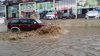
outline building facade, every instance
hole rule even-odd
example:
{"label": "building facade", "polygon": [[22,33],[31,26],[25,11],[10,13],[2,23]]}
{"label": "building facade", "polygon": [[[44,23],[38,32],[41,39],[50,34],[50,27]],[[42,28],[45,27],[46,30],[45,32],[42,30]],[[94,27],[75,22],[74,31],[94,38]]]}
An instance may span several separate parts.
{"label": "building facade", "polygon": [[2,1],[0,1],[0,23],[4,23],[5,19],[6,19],[6,6],[4,2]]}
{"label": "building facade", "polygon": [[[23,16],[24,17],[29,17],[30,18],[32,14],[36,13],[35,12],[39,13],[43,11],[48,10],[48,11],[51,10],[53,11],[58,10],[68,10],[68,12],[71,8],[72,10],[72,12],[78,17],[85,17],[82,15],[85,15],[87,11],[95,9],[99,11],[100,11],[100,7],[99,9],[100,5],[100,0],[4,0],[7,2],[4,2],[6,6],[5,9],[4,7],[5,12],[0,12],[1,13],[7,13],[5,14],[7,18],[15,18]],[[1,9],[0,9],[0,10],[3,10]],[[0,7],[1,8],[3,7]]]}
{"label": "building facade", "polygon": [[[95,10],[94,9],[99,11],[100,13],[100,8],[99,10],[100,4],[100,0],[77,0],[77,14],[80,18],[80,16],[83,17],[85,16],[86,12],[91,10]],[[84,16],[83,16],[83,15],[84,15]]]}

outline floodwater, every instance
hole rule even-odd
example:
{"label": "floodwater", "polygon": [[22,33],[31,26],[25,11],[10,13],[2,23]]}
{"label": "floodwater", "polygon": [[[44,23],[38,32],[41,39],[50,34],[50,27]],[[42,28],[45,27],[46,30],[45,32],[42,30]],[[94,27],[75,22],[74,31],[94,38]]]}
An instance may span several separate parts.
{"label": "floodwater", "polygon": [[40,38],[32,37],[28,38],[15,41],[1,41],[0,39],[0,56],[100,56],[100,28],[77,28],[71,27],[73,28],[66,28],[70,31],[68,33],[64,34],[61,36],[57,38]]}

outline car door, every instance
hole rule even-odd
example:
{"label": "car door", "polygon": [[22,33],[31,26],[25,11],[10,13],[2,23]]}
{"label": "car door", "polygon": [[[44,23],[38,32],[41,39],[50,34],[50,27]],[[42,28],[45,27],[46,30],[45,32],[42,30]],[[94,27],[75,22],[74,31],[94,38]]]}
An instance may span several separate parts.
{"label": "car door", "polygon": [[41,27],[41,25],[36,21],[32,19],[30,21],[30,28],[31,30],[35,30]]}
{"label": "car door", "polygon": [[20,26],[19,21],[20,20],[14,19],[8,22],[8,28],[10,29],[14,27],[15,27],[19,28],[19,24]]}
{"label": "car door", "polygon": [[23,30],[28,31],[30,26],[27,19],[21,19],[20,22],[20,29]]}

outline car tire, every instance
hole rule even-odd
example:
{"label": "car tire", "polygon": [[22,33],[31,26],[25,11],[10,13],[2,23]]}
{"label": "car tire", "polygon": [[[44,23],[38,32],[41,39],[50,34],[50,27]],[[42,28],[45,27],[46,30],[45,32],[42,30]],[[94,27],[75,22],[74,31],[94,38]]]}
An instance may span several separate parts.
{"label": "car tire", "polygon": [[21,31],[17,28],[13,28],[12,27],[11,32],[19,32]]}
{"label": "car tire", "polygon": [[85,19],[89,19],[89,17],[85,17]]}
{"label": "car tire", "polygon": [[75,19],[76,16],[74,14],[71,18],[71,19]]}
{"label": "car tire", "polygon": [[99,19],[99,18],[100,17],[96,18]]}
{"label": "car tire", "polygon": [[70,19],[70,17],[65,17],[66,19]]}

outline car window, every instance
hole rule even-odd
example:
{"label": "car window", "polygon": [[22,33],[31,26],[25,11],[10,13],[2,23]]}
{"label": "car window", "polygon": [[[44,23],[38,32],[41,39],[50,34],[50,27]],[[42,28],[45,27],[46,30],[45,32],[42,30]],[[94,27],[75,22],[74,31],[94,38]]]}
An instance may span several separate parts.
{"label": "car window", "polygon": [[93,11],[93,13],[98,13],[98,11]]}
{"label": "car window", "polygon": [[43,23],[41,20],[37,19],[35,19],[36,22],[40,24]]}
{"label": "car window", "polygon": [[96,11],[90,11],[87,13],[91,14],[94,13],[99,13]]}
{"label": "car window", "polygon": [[49,12],[46,14],[50,15],[54,14],[54,12]]}
{"label": "car window", "polygon": [[20,24],[28,24],[28,20],[20,20]]}
{"label": "car window", "polygon": [[69,16],[71,14],[67,13],[64,13],[63,16]]}
{"label": "car window", "polygon": [[30,24],[39,24],[34,20],[30,20]]}
{"label": "car window", "polygon": [[11,20],[11,23],[14,24],[19,24],[19,20]]}

